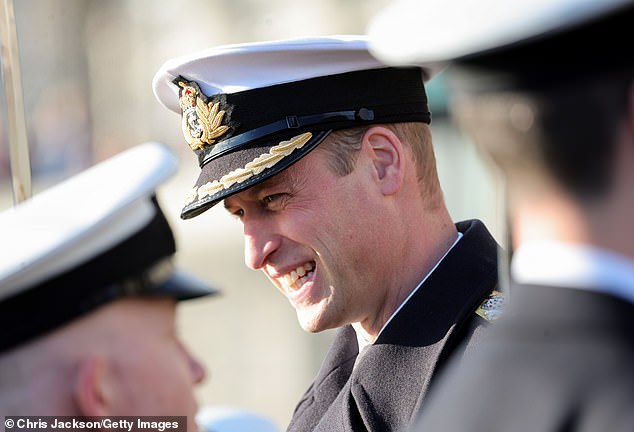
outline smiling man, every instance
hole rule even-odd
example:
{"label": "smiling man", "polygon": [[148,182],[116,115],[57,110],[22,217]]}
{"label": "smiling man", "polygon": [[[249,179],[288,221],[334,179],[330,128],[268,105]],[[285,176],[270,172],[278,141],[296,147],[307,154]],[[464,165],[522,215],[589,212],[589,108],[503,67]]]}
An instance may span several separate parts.
{"label": "smiling man", "polygon": [[182,213],[184,220],[198,215],[219,202],[244,225],[245,261],[250,268],[263,271],[295,309],[302,328],[310,332],[341,328],[316,378],[296,408],[288,430],[355,431],[373,430],[388,431],[405,427],[423,400],[438,370],[451,355],[461,355],[486,325],[497,281],[497,245],[480,221],[453,222],[446,208],[436,170],[424,83],[437,71],[432,67],[392,68],[383,66],[369,54],[363,37],[335,37],[268,42],[220,47],[166,62],[154,78],[154,90],[161,104],[181,114],[184,137],[198,158],[201,174],[194,188],[188,193]]}

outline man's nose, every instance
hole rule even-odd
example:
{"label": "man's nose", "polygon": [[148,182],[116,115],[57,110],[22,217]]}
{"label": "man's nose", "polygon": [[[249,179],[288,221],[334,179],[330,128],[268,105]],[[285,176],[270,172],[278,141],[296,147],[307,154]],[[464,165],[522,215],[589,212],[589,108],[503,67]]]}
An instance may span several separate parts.
{"label": "man's nose", "polygon": [[206,369],[198,359],[192,357],[192,359],[191,364],[194,381],[195,384],[200,384],[204,379],[206,375]]}
{"label": "man's nose", "polygon": [[178,343],[180,350],[186,361],[191,374],[193,384],[199,384],[205,379],[206,375],[206,370],[204,366],[191,352],[184,344],[183,342],[179,340]]}
{"label": "man's nose", "polygon": [[245,245],[244,243],[245,264],[250,268],[254,270],[261,269],[265,264],[268,257],[278,249],[281,241],[280,236],[273,231],[270,227],[263,223],[254,222],[245,222],[244,227],[244,235]]}

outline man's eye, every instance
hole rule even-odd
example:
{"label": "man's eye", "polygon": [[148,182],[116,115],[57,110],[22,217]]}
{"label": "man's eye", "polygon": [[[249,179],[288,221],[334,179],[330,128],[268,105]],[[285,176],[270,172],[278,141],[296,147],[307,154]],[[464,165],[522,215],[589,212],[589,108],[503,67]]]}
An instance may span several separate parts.
{"label": "man's eye", "polygon": [[244,210],[240,209],[232,212],[230,212],[232,216],[233,216],[239,219],[244,215]]}
{"label": "man's eye", "polygon": [[263,202],[266,204],[268,204],[272,203],[279,198],[279,195],[277,194],[275,195],[270,195],[266,196],[263,198]]}
{"label": "man's eye", "polygon": [[270,209],[272,208],[275,209],[281,206],[282,206],[283,202],[284,194],[271,194],[273,195],[268,195],[262,198],[262,202],[264,206]]}

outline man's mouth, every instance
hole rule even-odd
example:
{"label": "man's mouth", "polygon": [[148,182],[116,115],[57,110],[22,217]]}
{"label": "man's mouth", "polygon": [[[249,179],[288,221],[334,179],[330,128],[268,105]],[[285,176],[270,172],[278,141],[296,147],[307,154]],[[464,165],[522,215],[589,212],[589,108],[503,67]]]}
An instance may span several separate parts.
{"label": "man's mouth", "polygon": [[298,267],[294,270],[280,277],[280,280],[284,288],[289,291],[295,291],[302,287],[304,283],[308,280],[313,273],[315,268],[315,262],[312,261],[310,262]]}

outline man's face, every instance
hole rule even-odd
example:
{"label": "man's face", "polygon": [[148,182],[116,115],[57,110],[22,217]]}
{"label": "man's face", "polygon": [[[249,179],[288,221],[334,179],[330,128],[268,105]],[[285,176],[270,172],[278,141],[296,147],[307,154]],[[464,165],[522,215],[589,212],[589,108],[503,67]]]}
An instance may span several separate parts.
{"label": "man's face", "polygon": [[335,174],[328,164],[328,156],[318,148],[278,175],[245,191],[225,199],[225,207],[243,223],[245,244],[245,262],[251,269],[261,269],[271,281],[287,298],[296,310],[300,325],[307,331],[315,332],[373,318],[381,304],[380,294],[371,291],[381,284],[380,277],[381,269],[375,266],[380,245],[376,243],[379,236],[373,215],[379,196],[368,184],[369,168],[358,161],[356,169],[344,177]]}
{"label": "man's face", "polygon": [[205,374],[204,368],[187,350],[177,336],[175,326],[175,301],[167,299],[128,299],[114,302],[107,313],[112,339],[108,353],[111,377],[117,386],[118,406],[112,415],[129,416],[188,416],[188,430],[195,431],[195,415],[198,407],[194,397],[194,386],[201,382]]}

